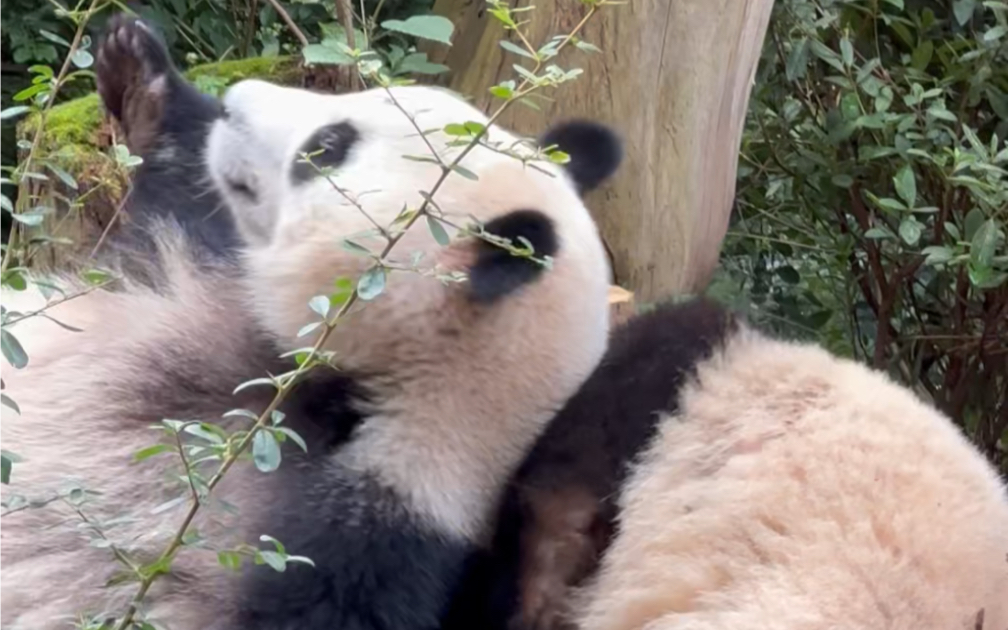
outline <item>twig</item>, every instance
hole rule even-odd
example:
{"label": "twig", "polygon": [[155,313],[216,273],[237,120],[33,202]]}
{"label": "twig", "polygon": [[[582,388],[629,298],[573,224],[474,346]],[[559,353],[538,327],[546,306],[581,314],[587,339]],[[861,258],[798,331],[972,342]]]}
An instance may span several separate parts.
{"label": "twig", "polygon": [[112,227],[114,226],[124,209],[127,202],[132,192],[132,186],[130,186],[123,198],[119,203],[115,212],[103,230],[87,258],[93,259],[103,244]]}
{"label": "twig", "polygon": [[11,326],[23,320],[44,314],[49,309],[83,296],[96,290],[104,287],[111,283],[110,280],[105,282],[96,284],[83,290],[66,297],[47,303],[45,307],[14,317],[12,317],[4,321],[4,326]]}
{"label": "twig", "polygon": [[302,48],[309,45],[309,41],[301,30],[283,7],[279,4],[278,0],[267,0],[270,4],[277,12],[280,17],[284,21],[301,44]]}

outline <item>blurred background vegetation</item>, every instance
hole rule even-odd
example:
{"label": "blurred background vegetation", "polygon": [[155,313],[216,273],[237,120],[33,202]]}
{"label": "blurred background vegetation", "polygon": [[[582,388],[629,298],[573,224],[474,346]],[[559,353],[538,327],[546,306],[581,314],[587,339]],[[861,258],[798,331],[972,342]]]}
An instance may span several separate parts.
{"label": "blurred background vegetation", "polygon": [[[884,370],[947,412],[1003,471],[1008,467],[1008,206],[1008,3],[998,0],[777,0],[752,96],[741,152],[735,212],[710,293],[748,312],[752,319],[784,336],[820,342],[832,350]],[[125,4],[159,26],[181,68],[221,60],[308,54],[267,0],[150,0],[143,4]],[[76,29],[55,0],[9,0],[2,5],[2,106],[6,112],[34,99],[29,92],[42,66],[58,69]],[[281,4],[311,43],[341,37],[333,0],[283,0]],[[432,0],[360,0],[353,11],[376,22],[430,12]],[[423,58],[412,58],[408,40],[375,37],[369,44],[394,64],[411,57],[412,72],[439,72]],[[87,37],[73,60],[80,74],[57,94],[61,102],[93,90]],[[4,116],[2,162],[8,171],[18,159],[13,116]],[[88,24],[87,33],[99,33],[106,15],[99,14]],[[219,92],[225,81],[197,80],[203,89]]]}

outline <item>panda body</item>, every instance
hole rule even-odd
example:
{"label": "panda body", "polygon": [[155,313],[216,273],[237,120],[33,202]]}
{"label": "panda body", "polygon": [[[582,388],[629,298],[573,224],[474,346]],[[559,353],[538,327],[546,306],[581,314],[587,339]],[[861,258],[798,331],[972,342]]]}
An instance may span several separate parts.
{"label": "panda body", "polygon": [[975,627],[980,614],[987,629],[1008,625],[1008,497],[1001,479],[947,418],[883,375],[814,347],[770,339],[707,302],[662,306],[618,328],[603,362],[542,435],[505,492],[491,555],[474,574],[472,600],[488,627],[600,630],[752,628],[937,630]]}
{"label": "panda body", "polygon": [[[466,556],[482,543],[502,484],[556,408],[573,392],[603,354],[608,328],[608,272],[604,248],[578,193],[599,182],[582,160],[618,164],[618,144],[606,129],[588,124],[601,153],[574,156],[566,172],[549,164],[535,170],[488,149],[476,148],[465,164],[480,179],[451,175],[435,198],[445,216],[462,224],[472,215],[496,235],[525,239],[554,262],[549,270],[476,239],[459,237],[443,248],[421,227],[402,239],[400,265],[419,250],[428,265],[469,274],[467,283],[444,283],[417,273],[391,272],[384,293],[349,313],[329,340],[341,370],[316,369],[282,406],[285,422],[308,442],[307,454],[286,440],[280,469],[267,475],[242,462],[232,468],[192,524],[207,546],[184,547],[149,594],[145,616],[169,629],[437,628],[460,577]],[[23,371],[4,370],[5,389],[22,410],[2,423],[3,444],[23,457],[4,491],[34,498],[58,491],[69,477],[100,493],[78,508],[94,523],[130,516],[107,530],[111,541],[139,562],[151,562],[172,536],[185,507],[168,503],[182,494],[177,459],[169,454],[131,465],[133,454],[159,439],[150,426],[165,418],[216,422],[234,429],[247,425],[220,415],[235,407],[261,411],[273,396],[268,387],[231,392],[242,381],[291,369],[279,353],[305,344],[296,332],[314,318],[307,305],[311,296],[332,293],[334,280],[363,272],[369,260],[340,246],[344,237],[376,249],[368,215],[384,226],[438,179],[439,168],[402,158],[429,150],[416,130],[487,118],[450,93],[430,88],[400,88],[333,97],[249,80],[231,88],[220,104],[174,88],[182,85],[147,26],[127,18],[114,20],[99,52],[99,71],[133,63],[133,84],[121,91],[105,76],[103,98],[152,99],[162,114],[150,147],[184,143],[207,163],[202,176],[227,206],[228,218],[206,229],[200,207],[166,203],[149,212],[133,199],[140,222],[120,233],[114,258],[123,279],[116,290],[96,290],[51,308],[48,315],[83,332],[70,332],[47,319],[31,318],[13,327],[31,359]],[[103,618],[124,611],[136,583],[104,587],[117,571],[109,550],[79,535],[77,507],[60,502],[7,515],[2,528],[2,621],[4,628],[63,628],[78,612]],[[236,574],[219,567],[216,552],[258,542],[266,534],[315,564],[289,564],[283,573],[248,563]],[[165,190],[180,183],[166,152],[152,152],[144,158],[167,167],[139,172],[136,190]],[[181,141],[161,132],[184,125],[172,102],[203,108],[213,123]],[[305,172],[298,155],[326,149],[317,159],[335,169],[329,180]],[[40,295],[4,293],[5,308],[27,312],[38,306]],[[450,161],[448,137],[431,133],[427,139]],[[494,127],[489,138],[510,142],[517,138]]]}

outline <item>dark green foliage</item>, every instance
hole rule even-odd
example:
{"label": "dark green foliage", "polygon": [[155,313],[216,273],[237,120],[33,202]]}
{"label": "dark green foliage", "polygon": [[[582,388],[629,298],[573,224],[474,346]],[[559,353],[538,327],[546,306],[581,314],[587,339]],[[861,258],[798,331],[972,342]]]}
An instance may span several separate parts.
{"label": "dark green foliage", "polygon": [[1004,465],[1008,426],[1008,250],[1005,239],[1008,212],[1008,4],[998,1],[778,0],[752,97],[742,149],[735,220],[726,243],[716,292],[752,299],[755,319],[790,335],[819,340],[834,350],[886,370],[948,412],[994,461]]}

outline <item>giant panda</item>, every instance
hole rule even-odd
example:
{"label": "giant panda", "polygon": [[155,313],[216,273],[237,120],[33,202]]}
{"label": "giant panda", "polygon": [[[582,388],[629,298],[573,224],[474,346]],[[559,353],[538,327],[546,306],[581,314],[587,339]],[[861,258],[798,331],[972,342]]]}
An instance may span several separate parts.
{"label": "giant panda", "polygon": [[[402,157],[428,155],[427,141],[448,161],[459,150],[444,133],[416,133],[466,121],[489,122],[480,112],[447,90],[414,86],[330,96],[248,79],[232,86],[219,103],[200,96],[181,81],[158,40],[140,20],[115,18],[99,45],[99,81],[111,113],[119,117],[133,99],[153,99],[161,117],[148,142],[144,162],[164,167],[139,172],[135,191],[203,186],[206,179],[226,205],[227,217],[207,227],[203,207],[164,200],[151,210],[133,203],[136,221],[120,233],[113,257],[119,284],[75,297],[11,327],[30,357],[25,370],[4,369],[5,392],[19,404],[20,416],[4,413],[3,446],[21,456],[4,494],[43,500],[62,490],[67,477],[92,493],[4,515],[2,531],[2,626],[11,630],[64,628],[79,614],[101,621],[124,611],[137,583],[122,580],[110,544],[138,563],[153,562],[178,527],[184,508],[171,502],[184,493],[177,456],[167,453],[133,464],[134,454],[160,439],[150,428],[164,418],[213,422],[235,429],[247,420],[221,414],[233,409],[264,410],[274,391],[259,386],[231,393],[242,381],[292,369],[280,353],[306,344],[297,331],[313,319],[309,298],[333,292],[333,281],[363,272],[370,259],[340,246],[346,236],[374,249],[370,218],[386,226],[438,179],[440,166]],[[463,163],[478,179],[451,174],[434,199],[442,213],[460,223],[473,216],[492,234],[527,243],[553,261],[549,268],[462,234],[442,248],[422,225],[402,239],[394,261],[407,266],[421,252],[420,266],[467,274],[466,282],[443,282],[419,273],[392,271],[385,292],[351,312],[329,339],[339,370],[317,368],[281,407],[285,424],[305,438],[307,454],[287,439],[280,468],[268,475],[243,462],[233,466],[193,522],[195,537],[146,596],[143,617],[166,629],[426,629],[439,627],[467,559],[485,540],[501,486],[556,409],[574,392],[604,353],[608,332],[608,264],[600,236],[580,196],[613,172],[621,157],[618,138],[605,126],[577,121],[546,131],[543,141],[576,148],[565,168],[546,163],[526,165],[487,146],[474,149]],[[283,572],[245,562],[237,573],[219,567],[215,551],[258,542],[261,534],[278,538],[289,554],[308,557],[314,564],[290,563]],[[41,306],[42,297],[28,291],[3,294],[4,308],[25,313]],[[172,170],[172,151],[201,156],[203,172]],[[332,168],[331,183],[307,170],[300,155],[317,151],[316,164]],[[107,541],[89,545],[83,520],[106,525]],[[488,140],[512,146],[517,137],[494,125]],[[186,131],[186,118],[195,110],[198,129]],[[51,279],[73,294],[73,279]]]}
{"label": "giant panda", "polygon": [[880,373],[811,345],[773,339],[713,301],[699,298],[659,306],[616,329],[603,361],[547,428],[510,481],[502,499],[493,544],[472,569],[452,614],[459,627],[522,629],[637,630],[753,628],[791,630],[935,630],[1008,628],[1008,497],[1004,482],[947,417]]}

